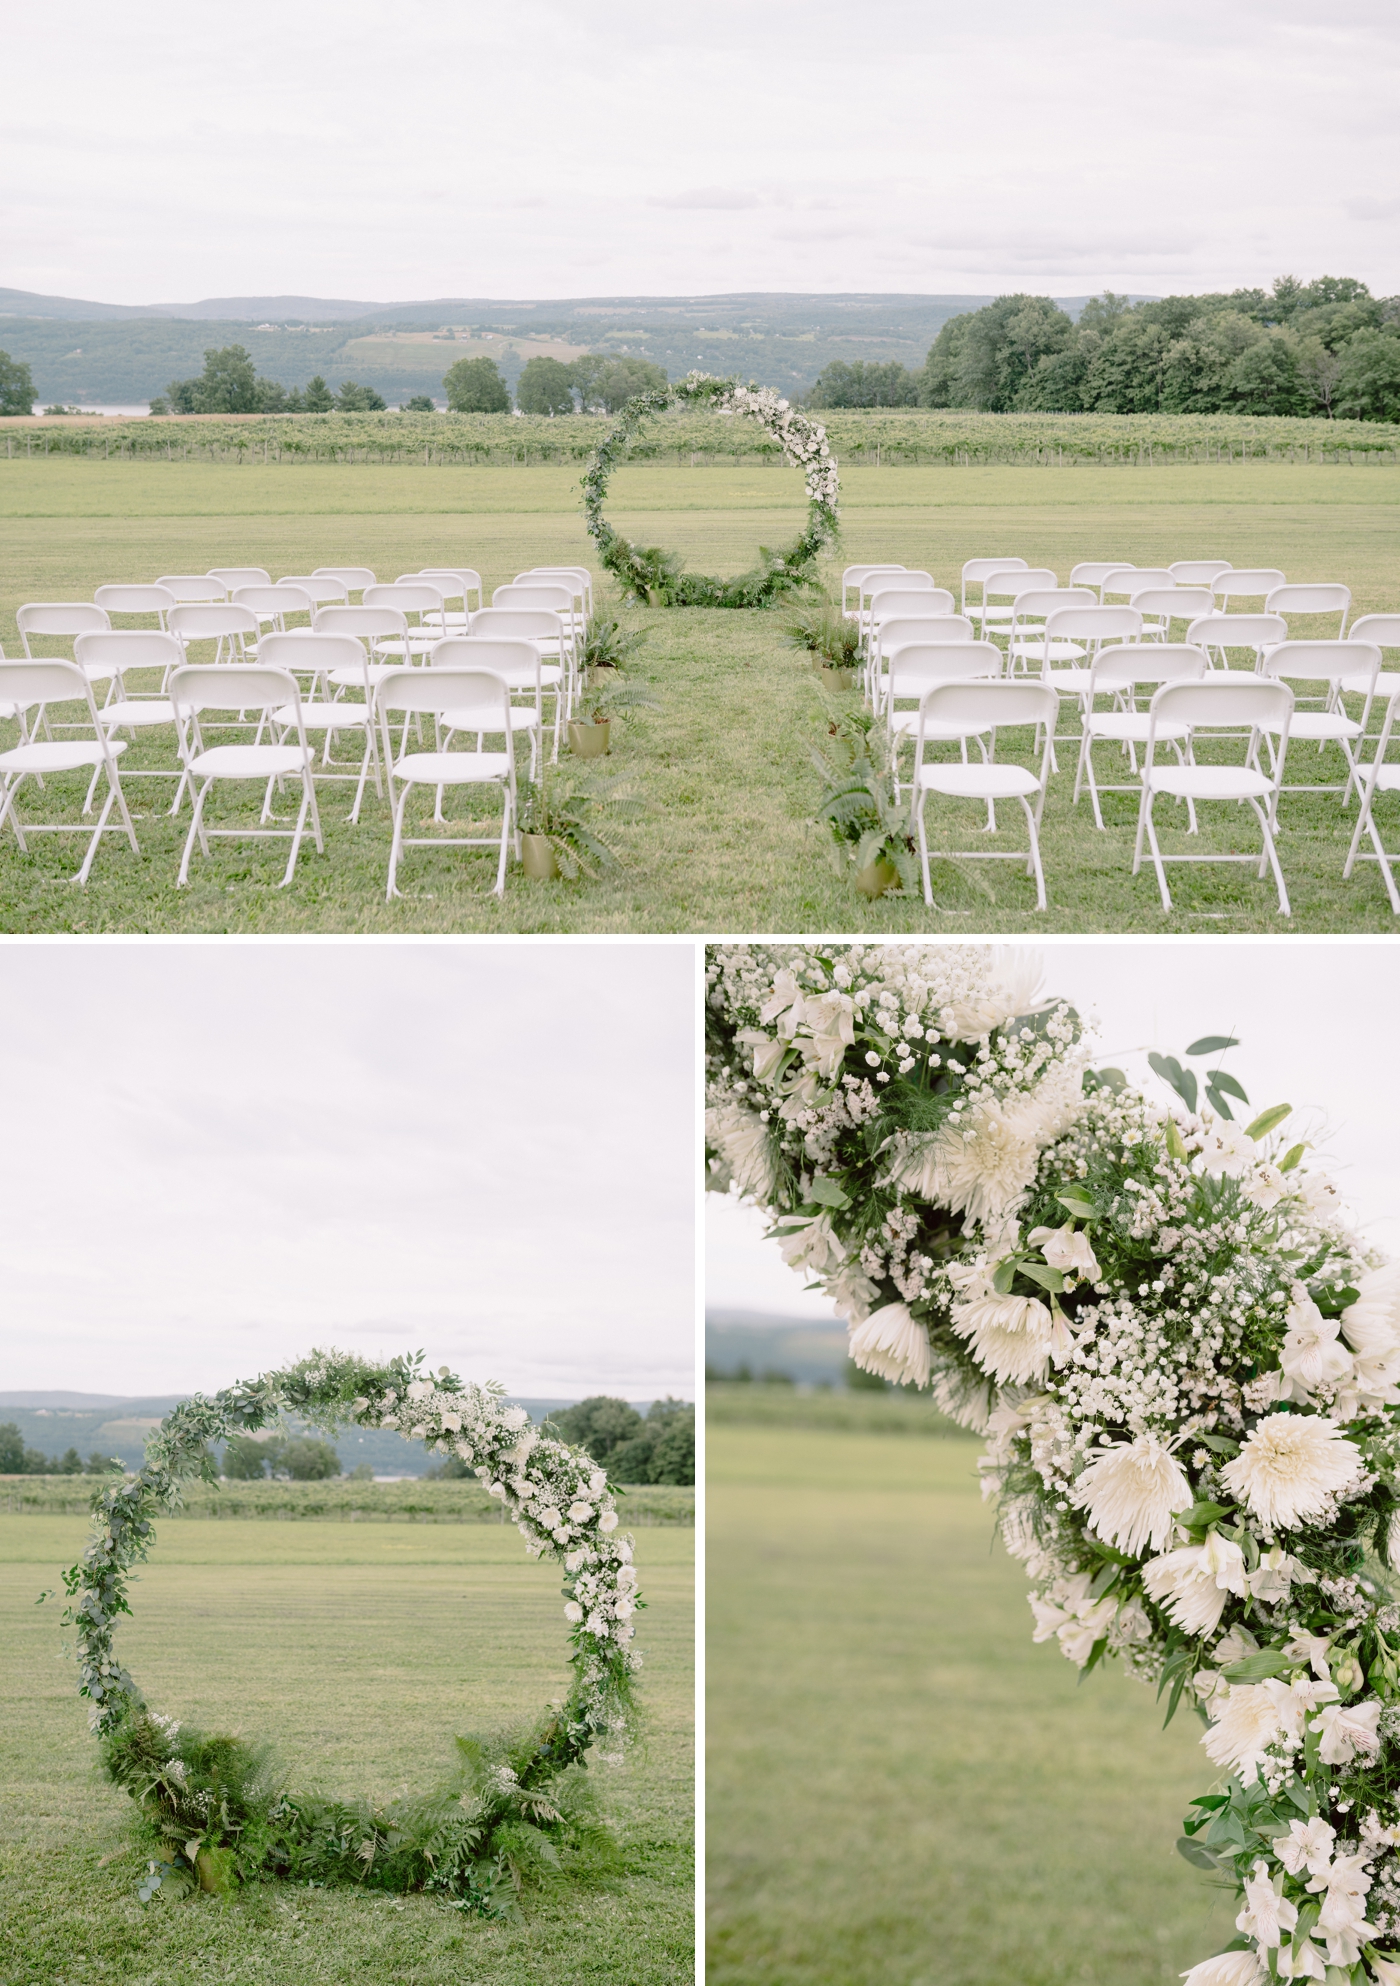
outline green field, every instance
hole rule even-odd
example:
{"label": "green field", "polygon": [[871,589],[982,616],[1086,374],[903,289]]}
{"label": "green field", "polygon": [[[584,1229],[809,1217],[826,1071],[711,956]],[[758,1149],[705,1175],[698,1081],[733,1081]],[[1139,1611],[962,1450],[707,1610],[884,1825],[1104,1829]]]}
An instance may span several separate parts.
{"label": "green field", "polygon": [[[827,867],[825,834],[810,824],[820,785],[807,755],[820,725],[815,670],[781,642],[781,616],[692,610],[634,614],[652,633],[637,672],[663,703],[623,739],[612,764],[634,775],[650,813],[616,833],[626,868],[582,887],[511,877],[502,906],[489,896],[489,857],[434,852],[409,858],[403,902],[386,905],[387,810],[370,800],[358,830],[347,825],[348,788],[326,792],[327,856],[307,855],[291,890],[275,889],[284,857],[252,844],[223,844],[182,893],[174,887],[184,826],[155,813],[154,788],[133,780],[143,857],[108,842],[85,893],[70,885],[75,850],[45,836],[26,859],[8,838],[0,852],[0,928],[12,931],[939,931],[1170,931],[1391,930],[1393,922],[1374,863],[1340,880],[1352,819],[1333,796],[1285,796],[1279,850],[1295,906],[1291,926],[1278,918],[1271,892],[1242,867],[1174,870],[1175,912],[1162,916],[1151,875],[1129,876],[1136,803],[1124,794],[1106,801],[1107,832],[1095,832],[1087,805],[1071,809],[1072,754],[1063,748],[1042,834],[1050,909],[1037,917],[1030,884],[1014,865],[935,865],[936,911],[899,897],[869,905]],[[95,584],[238,562],[288,573],[330,563],[367,563],[387,578],[431,563],[478,565],[490,589],[533,562],[588,561],[574,467],[486,468],[168,463],[0,460],[0,502],[10,554],[0,600],[0,642],[13,643],[13,608],[25,599],[89,598]],[[1292,578],[1343,579],[1353,588],[1356,613],[1399,607],[1400,479],[1378,468],[1242,463],[1161,468],[849,468],[843,480],[844,540],[836,564],[885,556],[952,581],[966,557],[1010,551],[1066,575],[1079,559],[1120,555],[1142,565],[1191,556],[1279,566]],[[633,537],[679,548],[697,569],[738,571],[760,543],[782,545],[801,521],[798,475],[760,466],[678,468],[632,465],[614,477],[612,518]],[[1170,850],[1249,847],[1232,812],[1216,809],[1194,845],[1163,820]],[[1295,753],[1294,777],[1335,779],[1334,762]],[[957,846],[981,846],[979,816],[961,824]],[[163,747],[146,744],[127,755],[133,768]]]}
{"label": "green field", "polygon": [[[134,1891],[143,1866],[132,1844],[129,1801],[100,1779],[71,1664],[59,1659],[58,1602],[33,1603],[81,1548],[86,1528],[78,1518],[0,1516],[0,1639],[7,1653],[7,1713],[0,1736],[0,1986],[177,1986],[195,1978],[230,1986],[676,1986],[693,1978],[691,1536],[677,1529],[646,1531],[636,1554],[650,1608],[642,1617],[644,1736],[622,1767],[597,1766],[603,1804],[623,1843],[624,1872],[611,1888],[536,1896],[506,1925],[470,1920],[424,1897],[271,1886],[241,1892],[228,1905],[206,1896],[141,1908]],[[558,1568],[529,1562],[515,1533],[481,1527],[186,1521],[167,1525],[136,1590],[121,1649],[154,1706],[193,1722],[276,1739],[292,1786],[381,1795],[426,1786],[448,1767],[454,1733],[529,1718],[562,1693],[567,1680]]]}
{"label": "green field", "polygon": [[[225,1480],[209,1483],[196,1478],[184,1486],[182,1507],[169,1520],[246,1520],[503,1524],[503,1506],[475,1479],[426,1480],[422,1477],[369,1483],[338,1477],[319,1481]],[[30,1476],[0,1476],[0,1514],[37,1515],[86,1514],[111,1479],[72,1475]],[[614,1489],[623,1523],[629,1526],[694,1526],[694,1488],[689,1486],[649,1485]]]}
{"label": "green field", "polygon": [[992,1519],[975,1486],[973,1444],[765,1426],[712,1426],[708,1443],[708,1986],[1150,1986],[1219,1949],[1233,1936],[1233,1906],[1173,1851],[1185,1802],[1212,1781],[1194,1717],[1180,1716],[1166,1732],[1151,1692],[1117,1674],[1096,1673],[1083,1686],[1054,1646],[1033,1646],[1023,1571],[992,1541]]}

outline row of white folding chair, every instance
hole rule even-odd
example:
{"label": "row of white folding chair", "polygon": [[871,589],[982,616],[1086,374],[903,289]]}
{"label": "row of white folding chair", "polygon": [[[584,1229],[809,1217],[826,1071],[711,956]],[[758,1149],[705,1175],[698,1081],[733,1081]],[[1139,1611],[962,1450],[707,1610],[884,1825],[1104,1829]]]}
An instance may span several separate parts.
{"label": "row of white folding chair", "polygon": [[[1400,792],[1400,765],[1386,762],[1386,754],[1393,742],[1400,742],[1396,732],[1397,717],[1400,713],[1400,677],[1377,678],[1389,683],[1384,716],[1375,755],[1363,769],[1358,780],[1358,816],[1343,873],[1343,880],[1350,880],[1357,861],[1377,860],[1394,916],[1400,917],[1400,892],[1396,885],[1395,865],[1400,862],[1400,853],[1387,853],[1374,814],[1374,804],[1379,794]],[[1368,851],[1361,848],[1363,833],[1372,845]]]}
{"label": "row of white folding chair", "polygon": [[861,649],[868,654],[871,631],[877,618],[904,610],[904,605],[916,596],[915,611],[952,612],[953,596],[944,589],[939,588],[930,572],[915,570],[902,570],[894,573],[878,572],[871,574],[863,581],[859,607],[855,616]]}
{"label": "row of white folding chair", "polygon": [[[878,563],[848,566],[843,572],[841,605],[844,618],[858,620],[862,614],[867,579],[884,575],[899,575],[907,570],[902,565],[891,563]],[[851,597],[853,588],[855,594],[854,603]]]}

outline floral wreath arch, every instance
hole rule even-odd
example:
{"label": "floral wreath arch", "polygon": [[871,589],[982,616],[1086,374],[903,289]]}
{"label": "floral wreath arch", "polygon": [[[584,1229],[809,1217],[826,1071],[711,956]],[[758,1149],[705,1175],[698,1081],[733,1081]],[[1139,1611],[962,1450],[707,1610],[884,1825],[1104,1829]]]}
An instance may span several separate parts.
{"label": "floral wreath arch", "polygon": [[1240,1902],[1233,1942],[1186,1974],[1190,1986],[1266,1986],[1275,1979],[1400,1986],[1400,1272],[1349,1230],[1335,1184],[1307,1161],[1308,1143],[1281,1130],[1292,1111],[1279,1104],[1242,1127],[1218,1112],[1162,1108],[1130,1089],[1120,1071],[1092,1071],[1074,1011],[1037,997],[1036,973],[984,946],[717,946],[708,963],[708,1138],[712,1185],[737,1189],[768,1212],[787,1261],[822,1283],[847,1321],[855,1362],[891,1380],[930,1389],[945,1412],[988,1437],[980,1468],[1009,1552],[1027,1567],[1036,1641],[1053,1642],[1084,1674],[1110,1658],[1200,1719],[1216,1785],[1192,1803],[1178,1847],[1190,1863],[1224,1877]]}
{"label": "floral wreath arch", "polygon": [[[583,478],[585,526],[597,545],[602,562],[630,597],[649,605],[762,608],[810,580],[814,562],[835,538],[839,529],[837,465],[823,428],[800,413],[774,391],[692,371],[685,379],[628,400],[616,423],[595,451]],[[801,536],[782,553],[760,548],[760,565],[730,581],[682,572],[681,556],[658,548],[638,548],[606,522],[604,506],[611,475],[639,427],[650,418],[677,405],[706,406],[755,420],[781,445],[785,461],[804,470],[809,517]]]}
{"label": "floral wreath arch", "polygon": [[[236,1879],[271,1875],[370,1880],[383,1887],[436,1889],[488,1914],[501,1907],[510,1883],[557,1855],[539,1845],[551,1832],[568,1839],[588,1800],[561,1795],[560,1779],[590,1751],[615,1758],[634,1720],[634,1615],[640,1606],[631,1536],[621,1531],[605,1472],[582,1450],[534,1429],[524,1408],[509,1405],[499,1384],[465,1385],[446,1368],[425,1376],[421,1353],[379,1366],[332,1350],[175,1408],[149,1437],[142,1471],[96,1498],[92,1538],[81,1560],[63,1574],[83,1696],[110,1777],[130,1791],[168,1852],[151,1862],[142,1901],[172,1872],[222,1892]],[[562,1561],[572,1677],[567,1697],[527,1732],[491,1746],[459,1739],[464,1763],[455,1782],[427,1796],[375,1806],[288,1795],[268,1785],[241,1808],[227,1796],[240,1771],[256,1778],[259,1750],[234,1739],[181,1736],[180,1725],[151,1711],[113,1644],[133,1567],[151,1553],[156,1515],[177,1509],[186,1480],[213,1475],[207,1445],[268,1426],[288,1410],[319,1426],[388,1427],[466,1462],[517,1525],[529,1556]],[[583,1824],[595,1841],[606,1832],[595,1819]]]}

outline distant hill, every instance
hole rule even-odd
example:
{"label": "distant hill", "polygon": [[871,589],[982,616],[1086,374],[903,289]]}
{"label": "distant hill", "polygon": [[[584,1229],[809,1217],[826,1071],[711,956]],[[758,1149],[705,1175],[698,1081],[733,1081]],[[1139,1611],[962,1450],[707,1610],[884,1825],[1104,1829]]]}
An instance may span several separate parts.
{"label": "distant hill", "polygon": [[753,1378],[775,1372],[803,1384],[843,1384],[847,1365],[847,1334],[845,1326],[835,1319],[830,1325],[769,1313],[711,1309],[706,1317],[706,1366],[715,1376],[734,1376],[743,1365]]}
{"label": "distant hill", "polygon": [[[206,347],[245,344],[262,373],[294,388],[320,372],[334,387],[347,377],[373,387],[393,405],[416,393],[442,398],[441,377],[455,358],[485,354],[495,357],[512,388],[532,353],[566,357],[594,348],[643,356],[678,378],[693,369],[752,378],[790,393],[804,392],[831,359],[894,360],[918,368],[944,321],[991,301],[986,295],[747,293],[709,296],[576,298],[555,300],[441,299],[380,303],[292,296],[206,299],[199,302],[126,306],[0,289],[0,348],[31,365],[40,404],[139,405],[202,368]],[[1072,316],[1088,299],[1058,299]]]}

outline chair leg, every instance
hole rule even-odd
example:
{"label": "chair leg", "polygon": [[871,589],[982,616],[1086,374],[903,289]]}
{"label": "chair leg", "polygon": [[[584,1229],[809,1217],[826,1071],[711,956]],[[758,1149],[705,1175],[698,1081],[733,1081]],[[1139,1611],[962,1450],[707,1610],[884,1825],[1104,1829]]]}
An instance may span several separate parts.
{"label": "chair leg", "polygon": [[[1267,814],[1252,797],[1249,802],[1260,823],[1264,845],[1264,855],[1272,872],[1278,890],[1280,914],[1285,917],[1291,917],[1291,909]],[[1261,859],[1260,874],[1262,880],[1264,861]]]}
{"label": "chair leg", "polygon": [[197,837],[203,854],[208,857],[208,847],[202,831],[202,819],[205,802],[214,782],[210,777],[195,798],[191,825],[184,849],[176,887],[187,886],[191,856]]}
{"label": "chair leg", "polygon": [[279,888],[286,888],[291,882],[294,874],[309,807],[314,792],[313,775],[309,763],[303,770],[303,790],[300,808],[292,836],[287,867]]}
{"label": "chair leg", "polygon": [[26,775],[21,773],[11,781],[7,775],[0,790],[4,801],[0,806],[0,830],[8,816],[16,837],[20,851],[27,853],[27,846],[15,804],[15,797]]}
{"label": "chair leg", "polygon": [[915,810],[924,900],[927,907],[935,908],[931,888],[930,862],[926,834],[925,811],[928,792],[921,792],[916,788]]}
{"label": "chair leg", "polygon": [[109,779],[109,790],[102,810],[91,838],[82,864],[74,880],[80,887],[87,883],[100,841],[119,790]]}
{"label": "chair leg", "polygon": [[1027,800],[1023,796],[1019,796],[1026,816],[1029,836],[1029,846],[1028,873],[1033,874],[1037,890],[1037,911],[1044,911],[1047,907],[1035,816]]}
{"label": "chair leg", "polygon": [[1146,830],[1154,868],[1157,878],[1163,908],[1167,913],[1173,908],[1166,878],[1165,868],[1155,830],[1155,821],[1153,813],[1154,793],[1149,798],[1146,816]]}
{"label": "chair leg", "polygon": [[[393,826],[386,896],[386,901],[401,896],[396,885],[396,876],[401,850],[404,814],[411,787],[407,782],[394,807]],[[392,796],[392,778],[390,779],[390,791]]]}
{"label": "chair leg", "polygon": [[493,894],[500,898],[504,898],[506,868],[511,837],[512,808],[509,787],[503,784],[502,788],[503,800],[503,811],[497,876]]}

